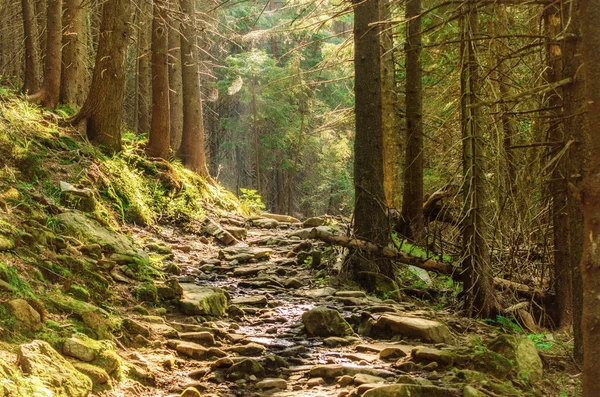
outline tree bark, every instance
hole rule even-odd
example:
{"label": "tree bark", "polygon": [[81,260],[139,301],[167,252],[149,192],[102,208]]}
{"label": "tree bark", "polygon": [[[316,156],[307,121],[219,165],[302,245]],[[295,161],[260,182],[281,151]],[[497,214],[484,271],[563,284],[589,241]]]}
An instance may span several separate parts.
{"label": "tree bark", "polygon": [[66,28],[63,38],[61,81],[60,97],[62,102],[72,107],[78,107],[82,106],[85,100],[87,92],[87,65],[89,56],[88,51],[86,30],[87,30],[86,22],[88,11],[88,4],[83,0],[65,0],[65,6],[64,24]]}
{"label": "tree bark", "polygon": [[[178,17],[171,17],[169,21],[168,43],[169,47],[169,92],[170,114],[170,146],[174,153],[177,153],[181,144],[183,124],[182,76],[181,63],[181,35],[179,31],[181,23]],[[171,0],[171,10],[179,10],[179,4],[178,0]]]}
{"label": "tree bark", "polygon": [[204,144],[204,133],[199,66],[199,56],[196,52],[197,45],[195,23],[195,6],[193,0],[180,0],[181,9],[187,20],[182,23],[181,51],[182,59],[183,108],[183,122],[182,141],[179,156],[186,167],[204,177],[209,176],[206,166],[206,158]]}
{"label": "tree bark", "polygon": [[100,35],[90,91],[88,96],[81,110],[73,119],[74,123],[84,123],[88,139],[93,143],[102,147],[109,152],[116,152],[121,150],[121,129],[124,98],[124,89],[126,73],[126,53],[129,42],[130,20],[133,9],[131,0],[108,0],[103,7]]}
{"label": "tree bark", "polygon": [[[355,83],[355,120],[356,126],[354,152],[354,179],[355,191],[354,232],[359,239],[365,240],[387,247],[390,233],[383,184],[383,140],[381,78],[379,27],[375,24],[379,19],[379,0],[353,0],[354,9]],[[374,257],[365,253],[356,253],[347,260],[343,270],[368,291],[375,290],[378,273],[394,280],[393,268],[389,259]]]}
{"label": "tree bark", "polygon": [[40,65],[38,34],[38,28],[33,5],[32,0],[21,0],[24,29],[25,49],[25,67],[23,92],[28,94],[36,92],[39,87],[40,75],[39,77]]}
{"label": "tree bark", "polygon": [[62,0],[48,0],[47,5],[46,20],[47,24],[46,29],[46,51],[44,65],[44,75],[41,89],[28,97],[29,101],[43,106],[52,109],[56,108],[59,102],[60,90],[61,68],[62,18]]}
{"label": "tree bark", "polygon": [[423,203],[423,132],[422,109],[422,76],[421,53],[421,20],[419,16],[421,12],[421,0],[408,0],[406,7],[407,30],[406,39],[406,150],[404,174],[404,187],[402,205],[402,217],[405,223],[404,233],[406,237],[418,243],[423,243],[425,231],[424,226]]}
{"label": "tree bark", "polygon": [[[582,65],[580,19],[580,0],[563,3],[563,14],[570,20],[565,29],[566,33],[562,43],[564,56],[563,69],[563,76],[573,78],[573,82],[563,87],[563,105],[565,139],[575,141],[567,153],[567,185],[578,187],[581,183],[582,177],[588,173],[590,159],[589,152],[589,142],[585,117],[585,89],[584,73],[579,72]],[[567,207],[569,226],[569,265],[572,275],[572,317],[574,341],[574,358],[579,363],[583,363],[583,354],[581,322],[583,299],[583,289],[579,265],[581,260],[584,241],[583,228],[583,215],[580,201],[572,194],[567,194]]]}
{"label": "tree bark", "polygon": [[399,208],[401,196],[402,164],[402,137],[398,110],[395,68],[393,34],[391,20],[391,0],[380,0],[380,21],[384,21],[380,35],[381,47],[381,70],[383,146],[384,176],[384,189],[387,206],[391,208]]}
{"label": "tree bark", "polygon": [[585,76],[585,87],[587,110],[587,121],[590,144],[590,154],[591,162],[589,174],[585,178],[581,187],[581,197],[584,219],[584,242],[581,265],[581,270],[583,285],[583,305],[582,326],[584,355],[583,360],[583,397],[594,397],[600,395],[600,383],[597,378],[600,373],[600,362],[597,358],[600,353],[600,309],[599,301],[600,293],[600,50],[600,23],[600,0],[583,0],[581,12],[583,52],[583,61]]}
{"label": "tree bark", "polygon": [[468,0],[463,7],[463,13],[460,20],[461,32],[461,123],[463,142],[463,189],[464,201],[462,230],[463,238],[463,257],[462,261],[463,289],[466,300],[466,311],[469,316],[490,317],[500,309],[493,288],[489,250],[486,240],[486,228],[485,221],[487,201],[485,187],[485,174],[483,146],[483,132],[480,124],[481,120],[479,107],[471,106],[477,103],[480,90],[479,67],[476,55],[476,44],[475,37],[479,33],[478,16],[475,0]]}
{"label": "tree bark", "polygon": [[166,23],[166,5],[164,1],[159,0],[155,0],[153,8],[152,41],[151,47],[152,53],[152,112],[151,127],[147,151],[148,156],[168,159],[170,143],[170,124],[168,62],[168,29]]}
{"label": "tree bark", "polygon": [[138,11],[140,16],[139,20],[137,54],[137,94],[136,98],[137,120],[137,126],[136,133],[141,134],[148,133],[150,129],[151,109],[151,79],[152,75],[151,66],[151,55],[152,15],[152,7],[150,2],[142,1]]}

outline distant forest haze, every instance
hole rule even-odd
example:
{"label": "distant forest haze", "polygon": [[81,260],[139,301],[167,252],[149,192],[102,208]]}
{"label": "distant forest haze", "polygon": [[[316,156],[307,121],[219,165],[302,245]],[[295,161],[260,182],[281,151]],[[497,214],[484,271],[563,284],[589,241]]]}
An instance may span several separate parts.
{"label": "distant forest haze", "polygon": [[[600,0],[285,0],[153,0],[1,0],[0,5],[0,83],[20,91],[30,102],[55,111],[62,123],[71,124],[108,155],[122,151],[122,133],[133,132],[146,143],[148,157],[180,162],[188,169],[272,213],[303,217],[325,214],[352,219],[352,237],[384,248],[405,241],[422,247],[433,262],[450,256],[456,279],[462,282],[465,315],[491,319],[511,306],[499,291],[509,289],[530,302],[522,314],[526,322],[574,333],[574,360],[583,366],[584,396],[600,396],[600,304],[600,255],[600,119]],[[390,258],[368,250],[345,261],[343,272],[371,292],[384,280],[395,278]]]}

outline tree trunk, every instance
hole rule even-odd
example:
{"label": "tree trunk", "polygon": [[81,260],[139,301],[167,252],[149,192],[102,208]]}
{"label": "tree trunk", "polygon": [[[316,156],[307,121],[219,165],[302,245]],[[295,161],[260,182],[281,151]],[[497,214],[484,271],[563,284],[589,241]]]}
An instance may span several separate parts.
{"label": "tree trunk", "polygon": [[28,100],[33,103],[39,104],[50,109],[56,108],[59,101],[60,89],[61,67],[62,7],[62,0],[48,0],[47,4],[46,23],[47,21],[46,32],[46,51],[44,65],[44,75],[41,89],[36,93],[28,97]]}
{"label": "tree trunk", "polygon": [[462,230],[463,238],[463,258],[461,263],[463,275],[463,289],[466,300],[466,311],[469,316],[490,317],[500,309],[495,296],[490,265],[489,249],[487,245],[485,220],[487,203],[485,188],[485,174],[483,146],[483,132],[481,126],[480,107],[474,106],[478,100],[477,96],[481,90],[476,53],[476,37],[479,31],[476,0],[468,0],[463,7],[463,14],[460,20],[461,34],[461,123],[463,142],[463,189],[464,201]]}
{"label": "tree trunk", "polygon": [[152,7],[150,2],[142,1],[138,11],[140,16],[139,20],[137,54],[137,94],[136,98],[137,120],[137,126],[136,133],[141,134],[148,133],[150,129],[151,107],[151,82],[152,78],[151,63],[151,42],[152,28],[151,23],[152,19]]}
{"label": "tree trunk", "polygon": [[421,12],[421,0],[408,0],[406,7],[407,30],[406,39],[406,145],[404,187],[402,206],[402,216],[405,226],[404,234],[408,238],[418,243],[423,243],[424,237],[423,196],[423,132],[422,109],[422,76],[421,53],[421,20],[419,16]]}
{"label": "tree trunk", "polygon": [[381,43],[381,66],[383,142],[384,182],[384,189],[387,206],[391,208],[399,208],[401,195],[402,163],[402,135],[400,131],[400,124],[397,106],[396,78],[395,73],[393,32],[391,22],[391,0],[380,0],[380,20],[388,23],[383,24],[380,37]]}
{"label": "tree trunk", "polygon": [[583,47],[583,61],[585,76],[585,86],[587,109],[587,122],[590,141],[590,157],[592,161],[589,174],[585,178],[581,187],[581,196],[584,219],[584,242],[581,269],[583,284],[583,308],[582,325],[584,358],[583,363],[583,397],[595,397],[600,395],[600,383],[597,378],[600,373],[600,362],[598,358],[600,353],[600,306],[597,301],[600,294],[600,50],[600,4],[600,0],[584,0],[582,4],[581,14]]}
{"label": "tree trunk", "polygon": [[[563,47],[564,60],[563,65],[563,77],[573,77],[573,82],[563,87],[563,94],[564,128],[566,139],[576,141],[569,149],[567,159],[567,185],[579,186],[583,176],[587,174],[590,160],[589,153],[589,140],[585,118],[585,93],[584,74],[580,72],[582,61],[581,56],[580,7],[580,0],[574,0],[563,3],[563,14],[571,21],[567,24]],[[583,361],[583,354],[581,322],[583,295],[581,272],[579,268],[584,241],[583,228],[583,215],[580,201],[569,193],[567,207],[569,226],[569,265],[572,275],[572,307],[574,346],[573,356],[580,365]]]}
{"label": "tree trunk", "polygon": [[148,156],[168,159],[170,143],[170,125],[168,64],[168,29],[166,23],[166,5],[164,1],[159,0],[155,0],[153,8],[152,41],[151,47],[152,53],[152,111],[151,128],[147,150]]}
{"label": "tree trunk", "polygon": [[[379,27],[374,23],[379,20],[379,0],[353,0],[354,9],[355,65],[355,119],[356,127],[354,153],[354,177],[355,193],[354,232],[357,238],[387,247],[390,233],[383,184],[383,140],[381,78]],[[381,274],[394,280],[393,268],[389,259],[376,257],[366,252],[355,252],[344,265],[344,271],[368,291],[376,289],[377,274]]]}
{"label": "tree trunk", "polygon": [[209,176],[206,166],[206,160],[204,144],[204,131],[199,70],[199,57],[196,51],[197,44],[195,26],[195,6],[193,0],[180,0],[181,9],[187,19],[182,24],[181,50],[182,60],[183,106],[183,122],[182,141],[179,156],[186,167],[204,177]]}
{"label": "tree trunk", "polygon": [[40,78],[39,74],[40,68],[40,60],[38,48],[39,48],[38,37],[38,29],[32,0],[21,0],[24,29],[25,49],[25,67],[23,92],[27,94],[33,93],[38,90]]}
{"label": "tree trunk", "polygon": [[63,39],[61,84],[60,97],[62,102],[72,107],[78,107],[82,106],[85,100],[87,92],[87,66],[89,57],[86,32],[87,28],[86,24],[87,22],[88,6],[84,0],[66,0],[65,4],[66,8],[64,17],[66,29]]}
{"label": "tree trunk", "polygon": [[[170,114],[170,146],[174,153],[177,153],[181,145],[183,122],[182,80],[181,61],[181,53],[180,46],[181,42],[180,27],[180,22],[178,18],[170,18],[169,23],[168,43],[169,47],[169,92]],[[172,10],[179,10],[179,4],[178,0],[170,0]]]}
{"label": "tree trunk", "polygon": [[129,0],[108,0],[104,3],[100,31],[100,35],[90,91],[85,103],[80,111],[74,118],[73,122],[84,122],[88,138],[93,143],[102,147],[109,152],[116,152],[121,150],[121,129],[124,98],[124,89],[126,73],[126,54],[129,41],[129,29],[133,3]]}

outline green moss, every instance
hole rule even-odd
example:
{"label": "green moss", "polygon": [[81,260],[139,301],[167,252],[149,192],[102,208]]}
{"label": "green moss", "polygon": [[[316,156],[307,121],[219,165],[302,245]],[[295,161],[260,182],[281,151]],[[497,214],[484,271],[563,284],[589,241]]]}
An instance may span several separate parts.
{"label": "green moss", "polygon": [[138,286],[135,291],[136,296],[137,300],[141,302],[156,303],[158,296],[157,287],[153,283],[149,282],[145,282]]}
{"label": "green moss", "polygon": [[0,261],[0,273],[6,277],[9,284],[13,289],[13,292],[16,296],[27,299],[37,299],[37,296],[27,281],[23,280],[19,277],[18,271],[15,267],[9,266],[5,262]]}
{"label": "green moss", "polygon": [[90,300],[90,292],[83,286],[75,284],[74,284],[70,286],[69,291],[72,295],[79,299],[84,301],[87,302]]}

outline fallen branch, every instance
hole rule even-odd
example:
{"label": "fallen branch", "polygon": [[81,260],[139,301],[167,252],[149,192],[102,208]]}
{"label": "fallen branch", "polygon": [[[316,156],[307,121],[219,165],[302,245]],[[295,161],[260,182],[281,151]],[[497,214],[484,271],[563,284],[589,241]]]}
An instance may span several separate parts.
{"label": "fallen branch", "polygon": [[362,250],[388,258],[396,260],[400,262],[418,267],[429,271],[433,271],[442,274],[451,275],[455,269],[452,265],[430,259],[423,258],[411,255],[402,251],[387,247],[383,247],[367,241],[351,238],[347,236],[337,235],[331,234],[317,228],[313,228],[307,238],[313,239],[317,239],[335,245]]}
{"label": "fallen branch", "polygon": [[548,294],[544,290],[535,287],[531,287],[527,285],[504,279],[499,277],[494,277],[494,285],[499,288],[504,289],[509,289],[514,291],[520,294],[528,297],[532,297],[537,300],[544,300]]}

